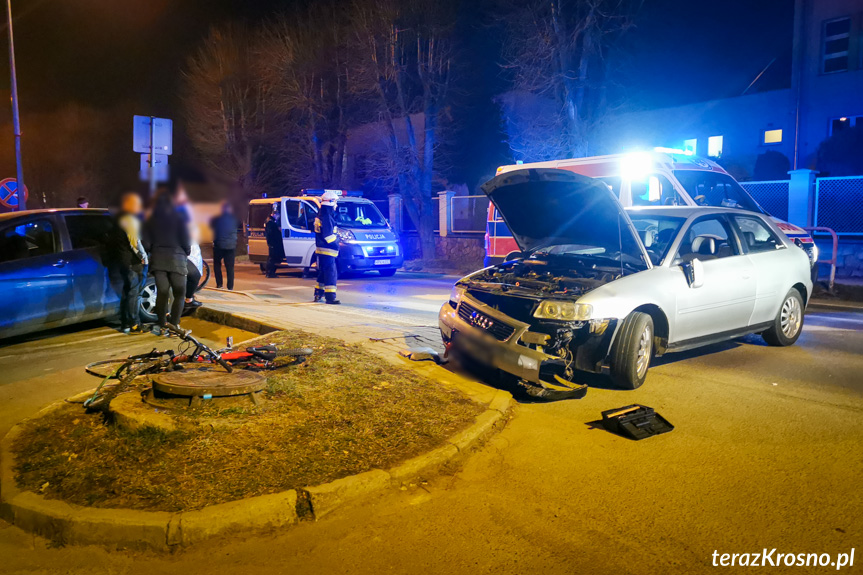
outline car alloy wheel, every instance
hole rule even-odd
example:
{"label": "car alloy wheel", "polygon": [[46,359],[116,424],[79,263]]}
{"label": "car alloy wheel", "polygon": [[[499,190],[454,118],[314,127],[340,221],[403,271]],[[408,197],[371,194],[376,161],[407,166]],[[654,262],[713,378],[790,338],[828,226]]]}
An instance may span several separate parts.
{"label": "car alloy wheel", "polygon": [[141,295],[141,309],[146,315],[155,317],[156,297],[156,287],[154,282],[148,282],[143,289]]}
{"label": "car alloy wheel", "polygon": [[780,318],[780,323],[782,331],[786,337],[791,338],[795,337],[801,326],[802,311],[798,299],[794,297],[787,297],[782,306]]}
{"label": "car alloy wheel", "polygon": [[645,376],[650,363],[652,348],[652,330],[650,324],[645,325],[640,337],[636,360],[636,372],[638,377],[641,378]]}

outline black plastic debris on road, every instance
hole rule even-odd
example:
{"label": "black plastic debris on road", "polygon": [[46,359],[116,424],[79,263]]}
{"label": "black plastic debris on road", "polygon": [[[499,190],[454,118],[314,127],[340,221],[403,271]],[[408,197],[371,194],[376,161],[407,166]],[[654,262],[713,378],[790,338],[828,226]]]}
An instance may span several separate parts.
{"label": "black plastic debris on road", "polygon": [[675,428],[667,420],[657,413],[653,408],[637,404],[607,410],[602,412],[602,422],[605,429],[610,432],[635,440],[639,440],[671,431]]}

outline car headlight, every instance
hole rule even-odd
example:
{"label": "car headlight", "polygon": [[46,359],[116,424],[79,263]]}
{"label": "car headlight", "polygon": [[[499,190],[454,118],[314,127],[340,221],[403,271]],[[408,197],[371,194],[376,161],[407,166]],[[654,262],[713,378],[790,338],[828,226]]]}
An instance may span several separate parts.
{"label": "car headlight", "polygon": [[540,303],[533,315],[537,319],[550,319],[564,321],[582,321],[590,319],[593,309],[591,305],[587,304],[581,304],[569,301],[547,300]]}
{"label": "car headlight", "polygon": [[457,285],[452,288],[449,298],[449,303],[452,308],[456,308],[462,296],[464,289]]}
{"label": "car headlight", "polygon": [[336,232],[341,242],[348,243],[356,243],[355,237],[352,231],[348,230],[338,229]]}
{"label": "car headlight", "polygon": [[814,265],[818,262],[819,256],[819,249],[817,245],[813,243],[813,248],[810,253],[810,260],[812,265]]}

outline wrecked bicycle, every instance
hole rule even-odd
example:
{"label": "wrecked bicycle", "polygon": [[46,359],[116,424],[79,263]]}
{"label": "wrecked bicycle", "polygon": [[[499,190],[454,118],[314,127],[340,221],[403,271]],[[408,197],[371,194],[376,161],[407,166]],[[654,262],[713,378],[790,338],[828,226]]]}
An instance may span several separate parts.
{"label": "wrecked bicycle", "polygon": [[[168,324],[168,331],[182,340],[176,349],[156,350],[123,358],[98,361],[89,364],[84,368],[90,374],[103,378],[93,395],[84,402],[84,407],[91,410],[103,408],[108,405],[113,398],[126,389],[138,376],[182,369],[188,365],[202,366],[209,365],[218,366],[230,373],[235,369],[263,370],[274,368],[276,360],[280,358],[292,358],[295,364],[304,361],[314,350],[307,348],[296,348],[280,349],[273,345],[255,346],[239,349],[228,348],[217,350],[212,349],[195,338],[189,330],[183,330],[173,324]],[[104,386],[111,380],[117,380],[117,384],[108,388]]]}

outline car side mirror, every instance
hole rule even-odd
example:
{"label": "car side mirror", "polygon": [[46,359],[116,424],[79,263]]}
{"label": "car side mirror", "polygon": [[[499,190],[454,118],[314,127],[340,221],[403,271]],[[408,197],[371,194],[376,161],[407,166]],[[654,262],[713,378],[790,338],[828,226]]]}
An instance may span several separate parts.
{"label": "car side mirror", "polygon": [[686,278],[688,284],[690,288],[698,288],[702,287],[704,279],[704,274],[703,263],[698,259],[694,259],[690,261],[682,263],[680,266]]}

